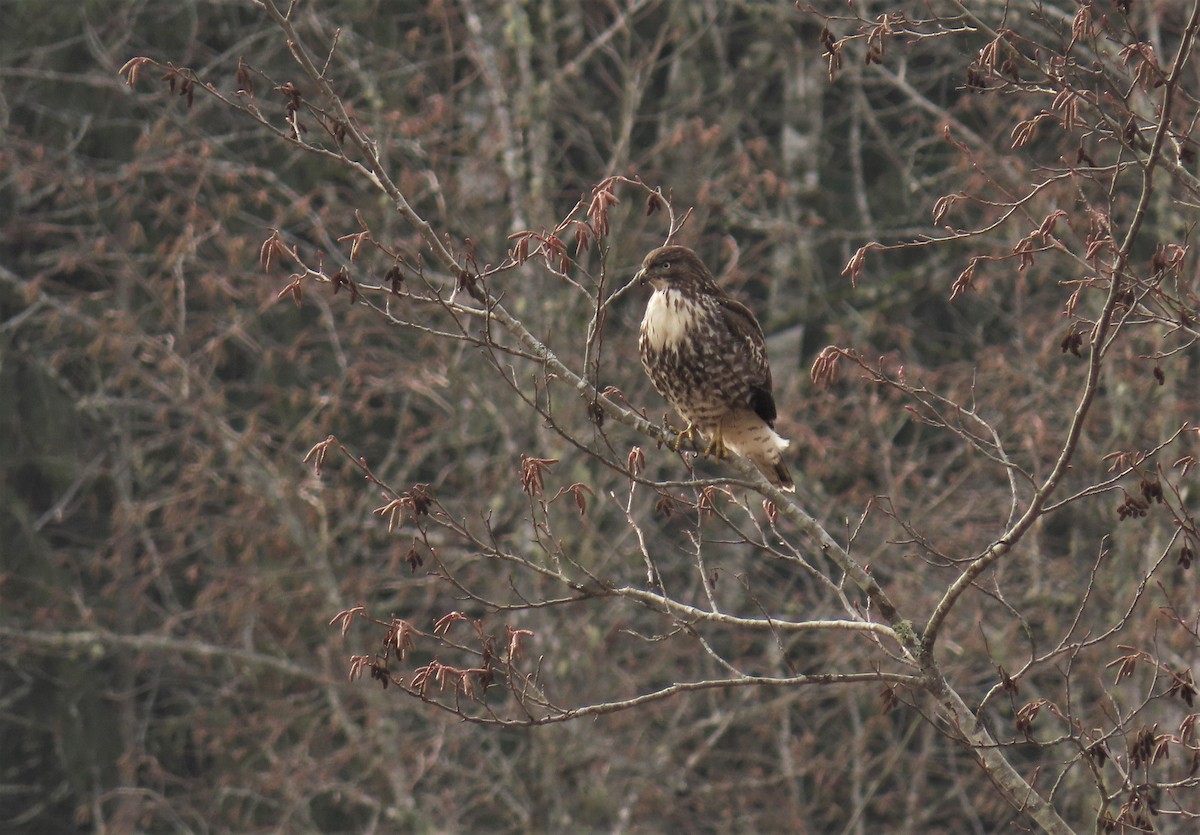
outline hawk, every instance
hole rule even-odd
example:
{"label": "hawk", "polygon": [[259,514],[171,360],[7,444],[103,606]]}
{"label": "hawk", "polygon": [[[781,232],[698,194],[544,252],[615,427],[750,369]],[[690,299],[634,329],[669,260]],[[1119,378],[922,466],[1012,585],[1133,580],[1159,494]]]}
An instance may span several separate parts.
{"label": "hawk", "polygon": [[781,455],[790,443],[773,431],[777,413],[763,332],[753,313],[744,305],[726,295],[696,253],[687,247],[671,245],[654,249],[645,258],[636,279],[654,288],[640,326],[639,350],[642,363],[655,388],[688,423],[679,440],[695,438],[696,432],[711,439],[704,453],[724,457],[728,449],[749,459],[774,486],[793,492],[794,484]]}

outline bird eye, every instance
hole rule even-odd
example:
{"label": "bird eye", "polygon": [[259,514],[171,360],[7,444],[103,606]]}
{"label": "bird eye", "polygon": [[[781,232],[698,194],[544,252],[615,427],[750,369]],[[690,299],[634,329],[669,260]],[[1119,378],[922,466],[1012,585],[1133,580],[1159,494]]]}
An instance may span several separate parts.
{"label": "bird eye", "polygon": [[671,266],[671,262],[665,261],[661,263],[661,270],[669,270]]}

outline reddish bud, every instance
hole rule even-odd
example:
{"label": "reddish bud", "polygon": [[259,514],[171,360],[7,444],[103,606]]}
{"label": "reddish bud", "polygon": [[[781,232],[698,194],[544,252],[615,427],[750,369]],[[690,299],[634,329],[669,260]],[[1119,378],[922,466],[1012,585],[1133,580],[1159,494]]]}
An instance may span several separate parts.
{"label": "reddish bud", "polygon": [[240,58],[238,64],[236,75],[237,93],[253,97],[254,95],[254,88],[250,69],[243,58]]}

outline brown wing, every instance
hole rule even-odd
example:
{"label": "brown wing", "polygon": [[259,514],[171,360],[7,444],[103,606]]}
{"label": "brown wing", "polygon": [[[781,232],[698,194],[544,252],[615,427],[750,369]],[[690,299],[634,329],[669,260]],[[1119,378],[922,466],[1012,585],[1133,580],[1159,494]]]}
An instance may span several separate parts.
{"label": "brown wing", "polygon": [[743,351],[750,391],[748,406],[772,428],[778,414],[773,396],[771,375],[766,351],[764,334],[752,311],[741,303],[727,296],[719,296],[724,322],[734,337],[734,343]]}

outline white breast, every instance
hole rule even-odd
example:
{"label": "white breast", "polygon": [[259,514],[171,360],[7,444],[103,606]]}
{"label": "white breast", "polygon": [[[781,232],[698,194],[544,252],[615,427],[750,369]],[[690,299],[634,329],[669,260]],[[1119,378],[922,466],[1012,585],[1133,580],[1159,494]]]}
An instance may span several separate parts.
{"label": "white breast", "polygon": [[641,331],[649,346],[658,351],[677,346],[684,337],[687,330],[694,323],[698,310],[681,294],[667,290],[658,290],[653,293],[648,303],[642,322]]}

